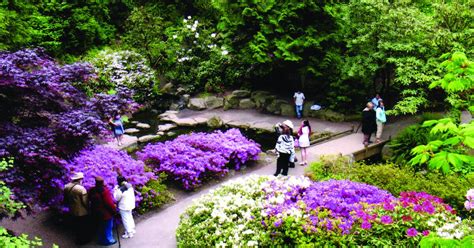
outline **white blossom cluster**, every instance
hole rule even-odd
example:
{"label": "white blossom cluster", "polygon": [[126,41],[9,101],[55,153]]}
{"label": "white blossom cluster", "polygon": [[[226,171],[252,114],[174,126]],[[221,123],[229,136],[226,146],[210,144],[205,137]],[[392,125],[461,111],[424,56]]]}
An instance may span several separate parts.
{"label": "white blossom cluster", "polygon": [[[177,236],[179,241],[181,237],[187,236],[189,231],[194,234],[201,231],[200,236],[202,240],[196,240],[195,243],[187,240],[186,245],[200,245],[205,240],[209,241],[215,240],[216,247],[247,247],[258,246],[258,241],[253,240],[261,228],[255,224],[254,220],[259,218],[259,215],[263,207],[262,200],[262,185],[264,181],[269,180],[269,177],[261,177],[253,175],[248,177],[229,181],[216,190],[212,190],[207,194],[194,201],[194,203],[181,217],[181,221]],[[195,223],[194,219],[203,220],[199,223]],[[214,232],[209,232],[209,230],[214,230]],[[192,226],[192,230],[188,229]]]}
{"label": "white blossom cluster", "polygon": [[141,55],[135,52],[127,50],[115,51],[110,49],[106,49],[98,53],[96,57],[91,62],[96,68],[99,74],[106,77],[109,81],[118,86],[126,86],[130,88],[136,88],[149,87],[156,79],[154,70],[149,67],[145,58]]}
{"label": "white blossom cluster", "polygon": [[[214,51],[214,52],[218,52],[221,56],[225,56],[229,54],[229,51],[224,47],[220,47],[220,49],[216,49],[219,45],[215,44],[217,35],[216,33],[211,33],[210,38],[212,39],[211,44],[207,44],[198,38],[202,37],[198,29],[199,25],[199,20],[193,20],[191,16],[187,16],[187,18],[184,18],[183,21],[186,32],[190,32],[190,36],[194,38],[192,42],[194,46],[201,46],[206,47]],[[183,62],[192,60],[194,56],[192,54],[192,49],[183,49],[177,53],[177,62],[181,63]],[[172,37],[174,41],[178,38],[178,34],[173,34]]]}
{"label": "white blossom cluster", "polygon": [[[181,221],[177,233],[178,242],[186,246],[199,246],[213,244],[217,247],[251,247],[262,246],[259,243],[259,238],[266,234],[262,230],[262,225],[260,221],[265,214],[264,208],[268,200],[277,203],[284,199],[284,192],[279,192],[279,190],[284,189],[290,190],[297,185],[304,188],[310,186],[310,180],[305,177],[274,177],[251,175],[251,176],[230,181],[224,184],[219,188],[211,191],[207,194],[194,201],[193,205],[181,216]],[[273,192],[279,195],[274,199],[265,199],[266,195]],[[292,213],[288,213],[296,217],[301,217],[301,211]],[[197,239],[190,239],[191,236],[201,238]]]}

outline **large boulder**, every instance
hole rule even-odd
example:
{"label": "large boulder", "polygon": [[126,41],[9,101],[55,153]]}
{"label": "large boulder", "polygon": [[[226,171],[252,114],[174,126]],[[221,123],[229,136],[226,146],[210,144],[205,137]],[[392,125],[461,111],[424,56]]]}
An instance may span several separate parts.
{"label": "large boulder", "polygon": [[281,105],[284,104],[288,104],[288,102],[284,100],[279,99],[275,99],[277,100],[272,101],[266,108],[267,111],[274,114],[280,115],[281,113]]}
{"label": "large boulder", "polygon": [[224,99],[220,97],[213,96],[209,96],[204,99],[206,107],[209,109],[213,109],[223,107],[223,105]]}
{"label": "large boulder", "polygon": [[163,85],[161,89],[159,90],[163,93],[171,94],[173,91],[173,84],[171,83],[165,83],[167,84]]}
{"label": "large boulder", "polygon": [[239,108],[242,109],[251,109],[255,108],[255,103],[249,98],[244,98],[246,99],[241,99],[239,103]]}
{"label": "large boulder", "polygon": [[207,121],[207,125],[211,128],[216,129],[222,127],[224,124],[223,120],[218,116],[214,116],[212,117]]}
{"label": "large boulder", "polygon": [[191,98],[190,100],[189,98],[188,108],[192,109],[193,110],[202,110],[206,109],[206,104],[204,99],[200,98]]}
{"label": "large boulder", "polygon": [[137,123],[136,126],[137,128],[144,129],[149,129],[151,126],[149,124],[145,123]]}
{"label": "large boulder", "polygon": [[140,130],[136,128],[128,128],[123,131],[127,134],[131,134],[140,132]]}
{"label": "large boulder", "polygon": [[232,96],[233,95],[238,98],[245,98],[250,97],[250,91],[246,90],[236,90],[232,92]]}
{"label": "large boulder", "polygon": [[239,98],[232,94],[230,94],[224,98],[224,110],[233,109],[238,108],[240,100]]}
{"label": "large boulder", "polygon": [[159,136],[161,135],[144,135],[146,136],[142,136],[138,138],[138,142],[143,143],[155,140],[161,137]]}
{"label": "large boulder", "polygon": [[271,95],[267,92],[260,91],[260,93],[254,94],[253,94],[251,98],[255,103],[257,108],[261,109],[265,109],[268,105],[276,99],[276,96],[272,95]]}
{"label": "large boulder", "polygon": [[295,114],[295,109],[293,105],[289,104],[285,104],[287,103],[280,105],[280,111],[282,116],[294,116]]}
{"label": "large boulder", "polygon": [[168,124],[163,124],[158,126],[158,131],[164,132],[168,131],[177,127],[177,125],[172,123],[166,123]]}

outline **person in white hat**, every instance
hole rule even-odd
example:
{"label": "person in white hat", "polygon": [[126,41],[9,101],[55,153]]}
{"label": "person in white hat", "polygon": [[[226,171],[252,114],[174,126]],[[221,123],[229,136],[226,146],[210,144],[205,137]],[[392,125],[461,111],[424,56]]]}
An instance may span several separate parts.
{"label": "person in white hat", "polygon": [[278,139],[275,148],[278,153],[277,166],[276,172],[275,172],[274,176],[281,174],[285,176],[288,174],[288,167],[290,162],[290,158],[295,152],[294,144],[294,140],[292,135],[294,126],[290,120],[286,120],[281,124],[282,132]]}
{"label": "person in white hat", "polygon": [[87,191],[82,185],[82,181],[84,177],[83,173],[78,172],[71,175],[71,182],[65,185],[64,190],[64,200],[65,204],[69,209],[69,214],[71,215],[76,236],[76,242],[79,244],[85,244],[91,240],[89,224],[88,217],[88,198]]}

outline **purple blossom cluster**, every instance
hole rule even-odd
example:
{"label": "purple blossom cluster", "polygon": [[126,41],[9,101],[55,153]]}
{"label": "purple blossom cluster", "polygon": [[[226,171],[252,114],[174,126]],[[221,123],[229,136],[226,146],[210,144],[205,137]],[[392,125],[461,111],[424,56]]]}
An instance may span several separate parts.
{"label": "purple blossom cluster", "polygon": [[231,129],[224,132],[220,131],[216,131],[212,133],[193,133],[180,136],[173,140],[162,143],[149,144],[141,151],[137,153],[139,159],[144,161],[158,172],[164,172],[173,180],[178,182],[187,190],[193,189],[201,185],[204,180],[214,177],[221,177],[228,173],[229,169],[239,169],[240,166],[251,160],[256,160],[261,150],[258,144],[242,135],[238,129]]}
{"label": "purple blossom cluster", "polygon": [[[134,159],[124,151],[118,150],[104,146],[98,145],[83,150],[75,157],[66,164],[68,175],[71,175],[75,172],[80,172],[84,173],[83,185],[88,189],[92,188],[95,184],[95,177],[100,176],[104,178],[105,186],[106,184],[111,190],[117,183],[116,179],[119,174],[126,178],[135,188],[144,186],[149,180],[156,178],[153,172],[145,172],[145,166],[143,162]],[[140,200],[140,195],[137,193],[137,200]]]}
{"label": "purple blossom cluster", "polygon": [[[322,182],[317,182],[306,188],[302,188],[298,186],[292,188],[284,191],[284,201],[276,204],[269,201],[265,209],[266,214],[271,218],[276,216],[280,216],[297,211],[307,216],[303,227],[307,232],[316,231],[319,227],[329,231],[339,230],[344,234],[349,234],[357,217],[353,215],[354,212],[363,210],[363,204],[375,204],[394,199],[392,195],[386,191],[370,185],[344,180],[330,180]],[[274,197],[280,190],[272,191],[275,193],[267,194],[267,199]]]}
{"label": "purple blossom cluster", "polygon": [[40,49],[28,49],[15,52],[0,52],[0,59],[0,109],[1,115],[0,124],[0,157],[15,157],[15,167],[7,172],[2,172],[0,176],[12,190],[17,199],[27,204],[30,210],[33,205],[46,206],[55,206],[61,194],[61,184],[66,178],[65,160],[84,148],[92,144],[95,138],[109,133],[107,121],[113,111],[129,112],[137,109],[137,104],[133,102],[130,92],[125,89],[118,89],[116,94],[112,95],[99,94],[90,98],[75,86],[87,84],[96,79],[92,66],[87,63],[78,63],[61,66]]}
{"label": "purple blossom cluster", "polygon": [[426,236],[434,229],[428,223],[438,216],[445,216],[442,218],[455,218],[455,211],[441,199],[423,192],[402,192],[399,198],[395,198],[388,192],[371,185],[343,180],[332,180],[321,182],[314,182],[308,186],[285,184],[280,183],[279,180],[268,181],[268,187],[264,189],[265,193],[264,218],[261,222],[263,226],[271,232],[273,237],[288,241],[288,232],[285,228],[290,225],[294,227],[295,220],[301,231],[293,230],[297,233],[303,233],[310,240],[317,237],[322,232],[337,236],[343,235],[357,235],[361,232],[369,232],[386,228],[395,230],[400,232],[408,238],[416,238],[422,235]]}

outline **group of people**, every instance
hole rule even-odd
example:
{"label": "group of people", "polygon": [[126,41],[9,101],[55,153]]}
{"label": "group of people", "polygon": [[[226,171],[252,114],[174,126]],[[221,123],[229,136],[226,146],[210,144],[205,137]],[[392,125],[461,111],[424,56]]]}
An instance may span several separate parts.
{"label": "group of people", "polygon": [[275,149],[278,154],[277,165],[276,171],[273,176],[284,175],[284,176],[288,175],[289,168],[294,168],[294,165],[297,161],[295,150],[295,147],[301,147],[301,161],[299,164],[302,166],[307,165],[307,153],[306,149],[310,146],[310,136],[312,131],[310,124],[308,120],[304,120],[301,125],[297,133],[296,139],[293,135],[294,124],[290,120],[286,120],[282,123],[278,123],[275,127],[276,131],[279,135],[276,143]]}
{"label": "group of people", "polygon": [[82,184],[84,176],[82,172],[77,172],[71,178],[71,182],[64,186],[64,199],[65,203],[69,208],[69,212],[72,218],[78,244],[84,244],[92,240],[93,234],[90,230],[94,230],[93,226],[97,226],[98,243],[101,245],[111,245],[117,242],[113,235],[114,218],[119,214],[122,220],[125,231],[121,238],[132,238],[136,231],[132,211],[135,207],[135,195],[134,190],[131,184],[127,182],[125,178],[121,176],[117,177],[118,185],[114,186],[113,195],[104,184],[104,179],[99,176],[95,176],[95,187],[87,191]]}
{"label": "group of people", "polygon": [[362,119],[362,133],[364,134],[363,143],[365,145],[372,143],[370,140],[372,134],[376,131],[376,138],[375,142],[378,143],[381,141],[382,131],[383,133],[383,127],[386,122],[385,108],[383,100],[378,93],[371,101],[366,104],[366,108],[363,110]]}

